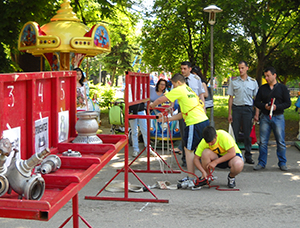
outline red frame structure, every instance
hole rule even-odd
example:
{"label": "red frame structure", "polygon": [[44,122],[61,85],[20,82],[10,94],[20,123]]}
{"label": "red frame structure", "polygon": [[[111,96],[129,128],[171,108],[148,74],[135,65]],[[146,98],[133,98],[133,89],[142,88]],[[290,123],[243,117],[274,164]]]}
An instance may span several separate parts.
{"label": "red frame structure", "polygon": [[[143,149],[140,153],[127,167],[131,166],[139,156],[143,153],[146,148],[147,151],[147,169],[143,170],[133,170],[134,172],[147,173],[161,173],[161,170],[151,170],[150,163],[150,119],[154,119],[157,117],[150,114],[150,106],[149,108],[150,100],[150,74],[140,73],[127,72],[126,76],[125,99],[124,98],[125,104],[125,134],[128,135],[129,123],[129,119],[137,119],[139,118],[143,119],[147,119],[147,144],[148,146]],[[141,103],[147,103],[147,115],[139,116],[141,115],[129,115],[129,106]],[[157,155],[167,166],[170,170],[163,172],[172,173],[180,173],[180,171],[176,171],[171,169],[171,168],[161,156],[155,151]],[[129,152],[127,157],[127,163],[125,162],[125,167],[128,163]],[[126,147],[125,152],[126,154]],[[125,169],[126,171],[126,166]]]}
{"label": "red frame structure", "polygon": [[[129,146],[130,145],[126,144],[125,149],[125,163],[123,168],[117,172],[117,174],[94,196],[86,196],[85,199],[96,200],[107,200],[124,201],[145,202],[149,202],[168,203],[170,200],[158,199],[154,194],[141,179],[137,176],[136,172],[153,173],[161,173],[161,170],[151,170],[150,167],[150,119],[154,119],[157,117],[149,114],[149,110],[150,94],[150,78],[149,74],[128,72],[127,71],[126,76],[125,99],[124,98],[125,106],[125,135],[129,136],[128,135],[129,123],[129,119],[147,119],[147,145],[135,159],[129,164]],[[128,193],[128,173],[130,172],[145,186],[155,199],[137,198],[129,198]],[[103,197],[97,196],[122,172],[124,172],[124,197]],[[130,165],[143,153],[146,148],[147,152],[147,170],[134,170],[130,168]],[[129,106],[141,103],[147,103],[147,115],[129,115]],[[157,154],[167,166],[171,169],[169,165],[165,162],[161,156],[157,152]],[[178,171],[169,171],[173,173],[178,173]]]}
{"label": "red frame structure", "polygon": [[[63,227],[73,217],[73,227],[79,228],[79,217],[88,227],[92,227],[79,215],[78,200],[78,193],[128,142],[127,135],[98,135],[104,144],[75,144],[71,142],[76,136],[75,126],[76,118],[76,72],[68,71],[60,72],[44,72],[9,74],[4,74],[0,75],[0,95],[2,99],[0,101],[0,137],[2,137],[4,132],[8,125],[12,128],[21,127],[21,159],[25,160],[32,156],[34,152],[35,138],[35,121],[43,117],[49,117],[49,145],[51,153],[60,156],[62,163],[61,168],[55,172],[43,175],[46,188],[41,200],[37,201],[33,200],[19,199],[17,193],[6,194],[0,197],[0,217],[38,220],[47,221],[51,219],[71,198],[73,210],[72,215],[59,227]],[[60,143],[58,141],[58,112],[69,110],[69,135],[68,140]],[[69,149],[81,151],[82,157],[66,157],[61,154]]]}

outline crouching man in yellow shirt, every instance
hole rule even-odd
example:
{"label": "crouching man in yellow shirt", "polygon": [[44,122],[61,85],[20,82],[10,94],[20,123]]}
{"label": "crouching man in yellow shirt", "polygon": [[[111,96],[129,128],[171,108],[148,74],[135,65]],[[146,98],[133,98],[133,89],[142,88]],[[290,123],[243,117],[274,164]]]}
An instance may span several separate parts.
{"label": "crouching man in yellow shirt", "polygon": [[[244,166],[243,156],[235,141],[230,134],[223,130],[216,130],[211,126],[207,126],[203,131],[203,138],[199,144],[195,153],[194,160],[194,165],[200,170],[202,174],[202,178],[206,178],[210,171],[216,167],[223,168],[230,168],[230,172],[228,176],[228,187],[233,189],[236,185],[235,180],[235,176],[239,174],[242,170]],[[206,183],[205,181],[202,183]]]}

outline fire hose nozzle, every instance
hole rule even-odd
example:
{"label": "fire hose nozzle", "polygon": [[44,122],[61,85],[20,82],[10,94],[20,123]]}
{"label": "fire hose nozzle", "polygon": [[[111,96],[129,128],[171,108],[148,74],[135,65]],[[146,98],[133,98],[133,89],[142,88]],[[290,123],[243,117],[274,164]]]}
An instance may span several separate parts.
{"label": "fire hose nozzle", "polygon": [[32,175],[32,171],[35,166],[43,161],[43,158],[49,154],[50,154],[50,149],[46,149],[39,153],[34,154],[27,160],[17,159],[15,156],[12,160],[7,172],[6,176],[9,182],[10,187],[17,193],[19,194],[19,198],[25,197],[25,199],[36,200],[41,199],[44,193],[45,189],[45,182],[43,178],[39,175]]}
{"label": "fire hose nozzle", "polygon": [[38,168],[38,171],[42,173],[43,174],[47,174],[55,171],[61,167],[61,159],[56,155],[48,155],[50,156],[46,157]]}

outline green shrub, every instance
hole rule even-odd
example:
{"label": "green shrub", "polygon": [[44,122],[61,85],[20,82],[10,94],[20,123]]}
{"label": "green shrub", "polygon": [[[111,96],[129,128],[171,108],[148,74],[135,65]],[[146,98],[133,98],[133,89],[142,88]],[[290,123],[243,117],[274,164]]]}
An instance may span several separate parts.
{"label": "green shrub", "polygon": [[110,107],[110,102],[112,102],[116,100],[115,95],[115,91],[114,87],[108,86],[109,85],[103,86],[102,86],[99,84],[94,85],[92,82],[89,82],[90,92],[89,90],[89,95],[91,99],[93,99],[96,93],[96,98],[99,104],[100,108],[104,109],[108,109],[109,105]]}

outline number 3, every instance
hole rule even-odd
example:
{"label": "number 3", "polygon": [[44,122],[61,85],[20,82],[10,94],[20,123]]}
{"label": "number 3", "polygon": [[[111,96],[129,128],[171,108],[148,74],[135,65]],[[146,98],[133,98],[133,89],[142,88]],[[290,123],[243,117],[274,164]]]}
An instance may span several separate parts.
{"label": "number 3", "polygon": [[14,86],[7,86],[8,89],[10,89],[9,96],[10,97],[12,97],[12,103],[7,105],[9,106],[7,107],[14,107],[14,105],[15,99],[13,94]]}

